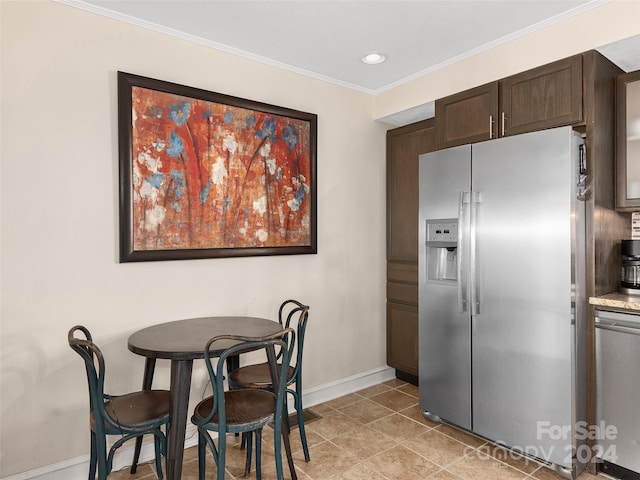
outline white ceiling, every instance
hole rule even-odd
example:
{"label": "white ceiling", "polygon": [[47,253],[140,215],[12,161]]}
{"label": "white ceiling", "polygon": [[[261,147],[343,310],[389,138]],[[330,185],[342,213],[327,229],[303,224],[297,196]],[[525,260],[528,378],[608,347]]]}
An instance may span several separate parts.
{"label": "white ceiling", "polygon": [[[246,57],[368,93],[376,94],[441,68],[446,65],[603,4],[606,0],[358,0],[57,0],[57,1]],[[631,41],[598,49],[627,72],[640,68],[640,34]],[[366,65],[360,60],[363,55],[374,51],[384,53],[388,61],[377,65]]]}

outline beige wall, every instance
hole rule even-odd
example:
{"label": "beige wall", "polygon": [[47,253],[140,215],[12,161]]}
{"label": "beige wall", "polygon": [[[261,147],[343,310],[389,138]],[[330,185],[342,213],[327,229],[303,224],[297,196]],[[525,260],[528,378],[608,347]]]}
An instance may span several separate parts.
{"label": "beige wall", "polygon": [[[2,76],[2,185],[1,437],[0,478],[88,453],[86,381],[80,359],[66,346],[68,328],[79,323],[89,326],[108,358],[108,389],[119,393],[140,387],[144,360],[126,349],[126,338],[138,328],[158,322],[211,314],[275,315],[280,301],[291,296],[311,305],[305,366],[305,388],[310,388],[385,366],[385,127],[373,121],[370,96],[220,52],[50,1],[1,1]],[[125,71],[318,114],[318,255],[305,255],[118,264],[118,211],[116,71]],[[203,368],[194,372],[192,397],[200,397],[205,384]],[[157,387],[168,384],[168,364],[157,369]]]}

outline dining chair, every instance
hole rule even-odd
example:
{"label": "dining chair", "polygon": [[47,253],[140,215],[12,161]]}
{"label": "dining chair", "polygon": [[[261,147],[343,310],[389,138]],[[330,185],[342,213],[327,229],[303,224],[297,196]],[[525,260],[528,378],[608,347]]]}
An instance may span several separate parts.
{"label": "dining chair", "polygon": [[[256,480],[261,480],[261,448],[263,427],[273,421],[274,433],[274,449],[277,479],[283,480],[281,445],[283,439],[292,478],[296,478],[287,431],[283,430],[284,424],[283,418],[286,381],[279,381],[285,378],[295,343],[295,330],[288,328],[272,335],[263,337],[246,337],[230,335],[216,336],[208,341],[204,350],[204,358],[211,382],[213,394],[196,405],[191,421],[198,427],[198,452],[199,480],[204,480],[206,471],[206,447],[209,446],[217,466],[217,480],[223,480],[225,475],[225,461],[227,446],[227,434],[243,434],[247,441],[245,476],[249,475],[251,467],[252,440],[255,436],[256,470]],[[225,363],[230,358],[247,352],[260,350],[265,352],[272,382],[277,387],[272,391],[257,389],[229,389],[225,391]],[[217,448],[210,432],[217,432]],[[220,348],[224,348],[214,365],[216,354]],[[276,358],[276,348],[281,352],[279,364]]]}
{"label": "dining chair", "polygon": [[[68,344],[84,361],[89,390],[90,410],[89,422],[91,435],[89,480],[94,480],[97,471],[99,480],[106,480],[112,468],[115,451],[128,440],[149,434],[154,436],[156,470],[159,480],[163,479],[161,457],[166,455],[166,437],[160,427],[168,428],[169,420],[169,390],[153,390],[139,391],[117,396],[104,393],[105,363],[102,352],[95,344],[89,331],[86,327],[78,325],[71,328],[68,333]],[[107,435],[120,436],[110,448],[107,456]]]}
{"label": "dining chair", "polygon": [[[310,458],[304,423],[304,415],[302,401],[302,362],[304,341],[309,311],[309,307],[296,300],[289,299],[283,302],[280,307],[278,313],[279,322],[285,328],[290,328],[295,324],[297,333],[297,343],[295,355],[288,369],[287,380],[287,393],[292,395],[296,412],[296,417],[305,460],[309,462]],[[232,388],[248,388],[272,390],[272,386],[267,362],[239,367],[229,374],[229,383]],[[286,416],[287,423],[290,417]],[[291,388],[294,383],[296,388]]]}

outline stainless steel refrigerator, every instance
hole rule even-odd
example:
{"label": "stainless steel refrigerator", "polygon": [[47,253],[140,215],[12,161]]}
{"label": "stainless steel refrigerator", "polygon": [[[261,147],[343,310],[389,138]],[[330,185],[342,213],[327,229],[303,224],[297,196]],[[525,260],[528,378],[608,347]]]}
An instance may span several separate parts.
{"label": "stainless steel refrigerator", "polygon": [[420,156],[419,259],[419,374],[420,406],[428,417],[450,423],[539,460],[567,478],[575,478],[589,460],[583,432],[586,428],[585,262],[584,205],[586,177],[583,140],[569,126],[446,149]]}

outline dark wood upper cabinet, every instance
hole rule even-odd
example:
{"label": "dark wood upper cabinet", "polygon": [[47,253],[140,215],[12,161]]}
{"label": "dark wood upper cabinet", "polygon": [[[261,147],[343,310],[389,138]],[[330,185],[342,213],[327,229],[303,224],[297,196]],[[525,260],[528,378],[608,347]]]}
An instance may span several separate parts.
{"label": "dark wood upper cabinet", "polygon": [[496,123],[499,111],[498,96],[498,82],[493,82],[440,99],[435,101],[435,115],[439,141],[438,148],[444,148],[487,140],[491,138],[496,138]]}
{"label": "dark wood upper cabinet", "polygon": [[438,148],[443,148],[472,143],[559,126],[579,123],[583,120],[582,63],[582,55],[577,55],[523,72],[513,76],[440,99],[435,101],[435,108],[439,142]]}
{"label": "dark wood upper cabinet", "polygon": [[622,211],[640,211],[640,70],[633,72],[627,73],[618,76],[616,80],[616,209]]}
{"label": "dark wood upper cabinet", "polygon": [[582,55],[577,55],[500,80],[500,105],[501,115],[499,129],[499,136],[513,135],[581,122],[583,117],[582,106],[583,102],[582,81]]}

